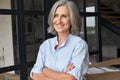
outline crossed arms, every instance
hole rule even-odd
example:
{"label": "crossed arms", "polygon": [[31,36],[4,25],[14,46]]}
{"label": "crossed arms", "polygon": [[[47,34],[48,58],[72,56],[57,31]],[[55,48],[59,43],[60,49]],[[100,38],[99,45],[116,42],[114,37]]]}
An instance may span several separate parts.
{"label": "crossed arms", "polygon": [[33,73],[33,74],[32,77],[33,75],[33,80],[76,80],[76,78],[72,75],[66,73],[75,67],[74,66],[73,64],[69,64],[67,67],[65,72],[59,72],[52,70],[48,68],[47,67],[43,68],[43,72],[41,73]]}

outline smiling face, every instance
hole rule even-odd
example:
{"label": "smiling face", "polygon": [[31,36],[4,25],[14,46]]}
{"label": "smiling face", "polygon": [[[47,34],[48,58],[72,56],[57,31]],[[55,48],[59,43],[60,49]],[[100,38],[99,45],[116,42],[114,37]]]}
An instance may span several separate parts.
{"label": "smiling face", "polygon": [[53,25],[55,30],[58,34],[61,33],[70,33],[70,24],[71,26],[70,19],[70,12],[68,8],[69,7],[67,7],[64,5],[60,6],[56,9],[56,10],[53,20]]}

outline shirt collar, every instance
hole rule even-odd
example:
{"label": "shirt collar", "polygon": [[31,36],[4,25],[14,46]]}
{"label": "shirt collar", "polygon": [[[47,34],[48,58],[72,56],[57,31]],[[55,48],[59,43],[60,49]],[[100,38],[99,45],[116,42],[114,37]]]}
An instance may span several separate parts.
{"label": "shirt collar", "polygon": [[[67,42],[72,35],[73,34],[69,34],[66,39],[60,47],[60,48],[66,45]],[[57,37],[59,36],[56,36],[55,39],[55,44],[54,42],[55,46],[58,45]]]}

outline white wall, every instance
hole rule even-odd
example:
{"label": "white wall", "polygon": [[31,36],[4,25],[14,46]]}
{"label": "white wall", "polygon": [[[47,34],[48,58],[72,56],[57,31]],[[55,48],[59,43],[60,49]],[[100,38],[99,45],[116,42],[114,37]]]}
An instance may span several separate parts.
{"label": "white wall", "polygon": [[[11,15],[0,15],[0,54],[1,58],[0,63],[0,67],[7,66],[15,65],[14,64],[13,49],[13,45],[12,34],[12,28],[11,19]],[[10,9],[10,0],[0,0],[0,9]],[[4,55],[4,59],[3,57]]]}
{"label": "white wall", "polygon": [[11,5],[9,4],[11,4],[10,1],[12,0],[0,0],[0,9],[11,9]]}

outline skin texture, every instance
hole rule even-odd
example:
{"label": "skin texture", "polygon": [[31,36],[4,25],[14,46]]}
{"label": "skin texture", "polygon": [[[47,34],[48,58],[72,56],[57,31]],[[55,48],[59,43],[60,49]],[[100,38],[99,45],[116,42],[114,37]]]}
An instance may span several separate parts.
{"label": "skin texture", "polygon": [[47,67],[43,68],[43,73],[33,73],[33,80],[77,80],[71,75],[66,73],[69,71],[73,69],[74,67],[74,65],[73,64],[69,64],[67,67],[66,71],[64,72],[60,72],[54,71],[48,68]]}
{"label": "skin texture", "polygon": [[[67,7],[64,5],[60,6],[56,9],[56,10],[53,21],[53,25],[55,30],[56,30],[58,37],[58,45],[55,46],[55,49],[58,49],[62,43],[66,40],[67,37],[70,33],[70,24],[71,26],[70,19],[70,12],[68,8],[69,7]],[[48,68],[47,67],[43,68],[43,72],[41,73],[33,73],[33,80],[75,80],[77,79],[73,76],[69,74],[66,73],[71,70],[75,67],[72,63],[68,65],[65,71],[66,72],[60,72],[54,71]]]}
{"label": "skin texture", "polygon": [[64,42],[67,36],[69,35],[70,31],[70,24],[71,26],[70,19],[70,14],[69,9],[65,6],[61,6],[57,8],[54,16],[53,23],[54,28],[56,31],[58,35],[58,46],[57,44],[56,49],[58,49],[60,45]]}
{"label": "skin texture", "polygon": [[70,14],[69,9],[65,6],[61,6],[59,7],[58,7],[54,16],[53,23],[54,28],[57,32],[59,34],[68,34],[70,29],[70,24],[71,26],[70,21]]}

